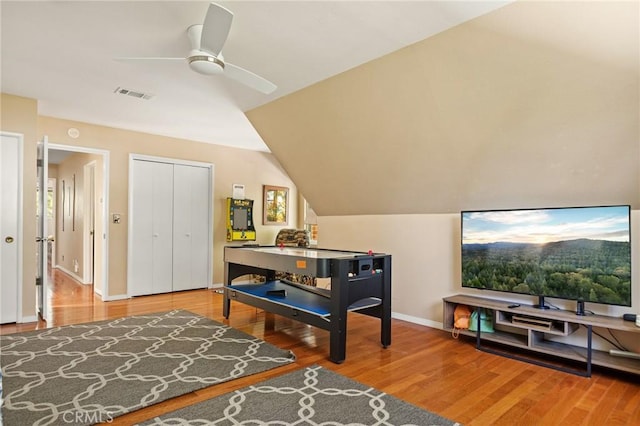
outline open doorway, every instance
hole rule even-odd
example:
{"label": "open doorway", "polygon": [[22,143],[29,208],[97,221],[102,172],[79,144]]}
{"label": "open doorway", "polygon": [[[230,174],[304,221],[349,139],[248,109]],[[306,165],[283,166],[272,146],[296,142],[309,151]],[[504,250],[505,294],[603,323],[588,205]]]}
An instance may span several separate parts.
{"label": "open doorway", "polygon": [[[53,144],[49,143],[48,148],[48,172],[50,179],[55,179],[54,195],[54,223],[48,234],[53,237],[51,243],[51,267],[57,271],[61,271],[83,286],[92,287],[93,292],[104,299],[108,294],[107,259],[108,163],[108,152],[89,148]],[[85,298],[90,304],[93,298]]]}

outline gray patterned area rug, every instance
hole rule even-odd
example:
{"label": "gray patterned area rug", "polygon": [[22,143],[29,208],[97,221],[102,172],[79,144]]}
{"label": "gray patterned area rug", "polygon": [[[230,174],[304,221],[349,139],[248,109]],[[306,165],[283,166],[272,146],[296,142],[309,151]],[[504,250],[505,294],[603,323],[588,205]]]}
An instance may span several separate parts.
{"label": "gray patterned area rug", "polygon": [[134,316],[114,320],[66,326],[23,333],[0,336],[0,354],[2,401],[2,419],[5,425],[89,424],[110,421],[117,416],[202,388],[293,362],[295,358],[291,352],[280,349],[264,341],[207,318],[182,310]]}
{"label": "gray patterned area rug", "polygon": [[336,426],[347,425],[353,426],[360,425],[460,425],[452,421],[424,410],[380,391],[318,366],[312,366],[307,368],[283,375],[164,415],[143,423],[143,425],[328,425]]}

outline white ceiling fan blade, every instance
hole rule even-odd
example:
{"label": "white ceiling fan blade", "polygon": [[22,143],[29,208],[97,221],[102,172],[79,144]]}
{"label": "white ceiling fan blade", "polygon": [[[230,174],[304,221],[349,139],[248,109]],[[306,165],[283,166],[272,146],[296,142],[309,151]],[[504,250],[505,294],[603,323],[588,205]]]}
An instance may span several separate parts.
{"label": "white ceiling fan blade", "polygon": [[226,61],[224,69],[224,75],[254,89],[266,94],[272,93],[277,87],[276,85],[252,72],[227,62]]}
{"label": "white ceiling fan blade", "polygon": [[203,25],[200,43],[200,49],[216,56],[220,54],[228,36],[233,18],[233,13],[221,6],[214,3],[210,3]]}

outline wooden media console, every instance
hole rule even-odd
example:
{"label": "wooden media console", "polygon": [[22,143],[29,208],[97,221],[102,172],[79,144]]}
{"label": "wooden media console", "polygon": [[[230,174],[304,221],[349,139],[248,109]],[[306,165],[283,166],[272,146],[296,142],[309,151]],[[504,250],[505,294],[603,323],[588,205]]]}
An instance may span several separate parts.
{"label": "wooden media console", "polygon": [[[593,328],[624,332],[640,333],[640,328],[633,322],[625,321],[621,318],[598,315],[579,316],[572,311],[553,309],[541,310],[525,304],[510,308],[512,302],[468,295],[455,295],[443,299],[443,329],[451,331],[453,328],[455,307],[459,304],[467,305],[473,310],[487,309],[493,312],[495,331],[491,333],[478,331],[460,330],[460,334],[476,337],[476,347],[484,351],[584,376],[591,377],[592,365],[599,366],[640,375],[640,359],[629,357],[611,355],[608,351],[593,349]],[[563,367],[531,357],[523,357],[513,353],[497,350],[482,343],[491,342],[531,352],[577,362],[584,366],[584,370]],[[561,342],[557,337],[569,336],[578,330],[582,325],[586,330],[584,346]]]}

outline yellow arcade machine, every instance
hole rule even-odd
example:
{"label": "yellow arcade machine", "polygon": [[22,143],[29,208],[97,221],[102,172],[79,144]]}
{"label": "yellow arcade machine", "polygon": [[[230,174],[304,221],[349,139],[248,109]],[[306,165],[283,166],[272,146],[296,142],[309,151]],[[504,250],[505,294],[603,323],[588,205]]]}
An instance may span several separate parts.
{"label": "yellow arcade machine", "polygon": [[253,200],[227,198],[227,241],[256,241],[256,232],[253,223]]}

